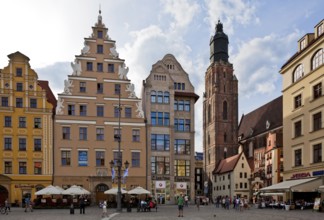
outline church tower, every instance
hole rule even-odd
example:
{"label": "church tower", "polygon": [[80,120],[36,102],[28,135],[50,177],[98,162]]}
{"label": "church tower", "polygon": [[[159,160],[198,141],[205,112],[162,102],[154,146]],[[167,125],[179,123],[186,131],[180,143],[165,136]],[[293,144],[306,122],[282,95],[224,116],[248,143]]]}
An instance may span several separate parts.
{"label": "church tower", "polygon": [[206,195],[211,193],[211,181],[213,181],[213,172],[220,160],[231,156],[237,153],[238,143],[238,135],[237,131],[238,127],[238,80],[234,74],[233,65],[228,60],[228,43],[229,45],[228,37],[223,31],[223,25],[219,20],[213,37],[211,37],[210,44],[210,64],[205,75],[205,90],[203,104],[203,142],[204,158],[205,180],[206,181],[204,192]]}

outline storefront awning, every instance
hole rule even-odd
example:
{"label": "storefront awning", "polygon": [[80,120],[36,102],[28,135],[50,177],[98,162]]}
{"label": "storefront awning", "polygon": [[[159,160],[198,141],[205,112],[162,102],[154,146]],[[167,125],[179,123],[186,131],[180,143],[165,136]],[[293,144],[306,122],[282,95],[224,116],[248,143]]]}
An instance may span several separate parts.
{"label": "storefront awning", "polygon": [[322,180],[319,178],[309,178],[307,179],[303,179],[289,180],[276,184],[266,187],[260,189],[260,192],[285,192],[289,191],[304,192],[316,191],[321,184],[322,186]]}

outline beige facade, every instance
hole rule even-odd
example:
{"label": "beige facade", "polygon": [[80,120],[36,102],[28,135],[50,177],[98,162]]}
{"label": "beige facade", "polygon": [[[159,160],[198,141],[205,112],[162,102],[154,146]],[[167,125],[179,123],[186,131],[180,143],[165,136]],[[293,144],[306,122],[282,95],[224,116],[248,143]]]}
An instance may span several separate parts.
{"label": "beige facade", "polygon": [[280,71],[283,78],[283,109],[284,163],[284,180],[311,177],[324,176],[324,161],[323,157],[324,149],[324,122],[323,118],[324,114],[324,98],[323,94],[324,76],[324,33],[323,35],[324,19],[314,27],[314,33],[305,34],[298,42],[298,51],[293,57],[286,62]]}
{"label": "beige facade", "polygon": [[167,54],[161,60],[154,64],[150,74],[143,83],[143,107],[147,121],[147,156],[148,160],[147,167],[147,177],[149,189],[152,191],[156,198],[161,198],[163,203],[174,204],[176,198],[180,193],[189,195],[191,199],[194,198],[195,186],[194,178],[195,170],[194,148],[195,140],[195,116],[194,105],[198,98],[190,81],[188,75],[183,69],[173,55]]}
{"label": "beige facade", "polygon": [[[93,203],[106,198],[103,192],[109,188],[116,187],[117,181],[117,169],[114,168],[116,175],[113,183],[112,179],[112,170],[109,163],[113,160],[116,164],[119,157],[118,153],[120,147],[122,166],[127,160],[130,164],[127,177],[122,179],[122,187],[128,190],[137,186],[147,187],[146,182],[146,136],[144,118],[141,101],[134,92],[134,87],[129,78],[131,74],[116,50],[116,42],[109,37],[108,30],[103,23],[100,13],[97,22],[93,28],[90,36],[84,39],[84,46],[71,65],[73,70],[64,82],[64,91],[58,95],[58,105],[56,109],[55,126],[55,141],[54,184],[65,188],[74,184],[82,186],[91,192],[91,198]],[[115,135],[121,135],[120,145]],[[123,176],[125,168],[123,166],[121,175]]]}

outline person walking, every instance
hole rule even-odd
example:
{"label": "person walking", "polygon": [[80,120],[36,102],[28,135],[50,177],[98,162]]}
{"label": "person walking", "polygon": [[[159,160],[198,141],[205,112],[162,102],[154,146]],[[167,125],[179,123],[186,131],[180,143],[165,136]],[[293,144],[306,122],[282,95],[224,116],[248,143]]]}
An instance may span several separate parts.
{"label": "person walking", "polygon": [[26,196],[25,199],[25,212],[29,211],[27,210],[29,209],[32,213],[33,211],[32,206],[29,196]]}
{"label": "person walking", "polygon": [[79,205],[80,207],[80,214],[85,214],[85,203],[84,198],[81,197]]}
{"label": "person walking", "polygon": [[102,218],[107,217],[108,217],[107,212],[107,203],[105,200],[102,207]]}
{"label": "person walking", "polygon": [[196,205],[199,212],[200,209],[200,199],[198,195],[196,199]]}
{"label": "person walking", "polygon": [[8,197],[5,201],[5,212],[7,216],[8,214],[8,213],[10,210],[10,206],[8,201]]}
{"label": "person walking", "polygon": [[189,201],[188,195],[186,195],[184,196],[185,206],[188,207],[188,201],[189,203],[188,199]]}
{"label": "person walking", "polygon": [[177,201],[178,207],[178,212],[179,210],[178,217],[183,217],[183,213],[184,199],[181,193],[180,196],[179,196]]}

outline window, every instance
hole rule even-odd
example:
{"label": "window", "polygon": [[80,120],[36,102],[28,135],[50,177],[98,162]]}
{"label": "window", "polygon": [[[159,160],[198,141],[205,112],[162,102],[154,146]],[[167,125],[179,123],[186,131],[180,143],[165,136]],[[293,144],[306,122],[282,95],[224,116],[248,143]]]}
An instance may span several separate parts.
{"label": "window", "polygon": [[87,71],[93,71],[93,63],[92,62],[88,62],[86,63],[87,69]]}
{"label": "window", "polygon": [[318,51],[317,51],[312,60],[312,70],[313,70],[320,66],[324,63],[324,51],[323,53],[324,49],[322,48]]}
{"label": "window", "polygon": [[314,99],[316,99],[322,96],[322,85],[323,84],[319,83],[313,87],[313,93]]}
{"label": "window", "polygon": [[156,91],[151,91],[151,103],[156,103]]}
{"label": "window", "polygon": [[118,151],[114,151],[113,154],[114,165],[117,165],[117,162],[118,160],[123,161],[122,159],[123,157],[122,152],[119,153]]}
{"label": "window", "polygon": [[132,154],[132,159],[131,166],[134,167],[140,167],[140,152],[131,152]]}
{"label": "window", "polygon": [[16,98],[16,107],[18,108],[22,108],[23,106],[23,98]]}
{"label": "window", "polygon": [[19,174],[27,174],[27,163],[25,162],[19,162]]}
{"label": "window", "polygon": [[104,115],[104,106],[97,106],[97,117],[103,117]]}
{"label": "window", "polygon": [[98,30],[97,33],[97,37],[101,39],[102,37],[103,39],[103,32],[100,30]]}
{"label": "window", "polygon": [[300,93],[299,95],[295,96],[294,99],[294,103],[295,109],[301,107],[302,103],[302,97]]}
{"label": "window", "polygon": [[185,154],[190,155],[190,140],[188,139],[175,139],[174,148],[175,154]]}
{"label": "window", "polygon": [[65,140],[70,140],[70,127],[62,127],[62,138]]}
{"label": "window", "polygon": [[73,105],[68,105],[68,115],[75,115],[75,106]]}
{"label": "window", "polygon": [[163,112],[158,112],[158,124],[159,126],[163,126]]}
{"label": "window", "polygon": [[302,51],[306,46],[306,39],[303,39],[300,43],[300,47]]}
{"label": "window", "polygon": [[99,54],[103,54],[103,45],[97,45],[97,53]]}
{"label": "window", "polygon": [[184,109],[184,100],[179,100],[178,103],[178,111],[183,111]]}
{"label": "window", "polygon": [[321,112],[319,112],[313,115],[313,131],[316,131],[321,129],[322,128],[321,125],[322,123],[321,114],[322,116]]}
{"label": "window", "polygon": [[12,138],[10,137],[5,137],[4,140],[4,150],[12,150]]}
{"label": "window", "polygon": [[163,102],[167,104],[169,103],[170,97],[170,93],[168,92],[164,92],[164,98]]}
{"label": "window", "polygon": [[320,143],[313,146],[313,163],[317,163],[322,162],[322,144]]}
{"label": "window", "polygon": [[115,94],[118,95],[120,94],[120,88],[121,90],[120,86],[121,88],[120,84],[115,84]]}
{"label": "window", "polygon": [[26,126],[26,117],[19,117],[19,128],[25,128]]}
{"label": "window", "polygon": [[121,139],[121,129],[115,128],[114,131],[114,141],[120,141]]}
{"label": "window", "polygon": [[296,149],[294,153],[295,153],[295,166],[301,166],[302,164],[302,150],[300,149]]}
{"label": "window", "polygon": [[41,139],[37,138],[35,138],[34,141],[34,151],[41,151],[42,149],[42,144]]}
{"label": "window", "polygon": [[155,112],[151,112],[151,123],[152,125],[156,125],[157,123],[157,117],[156,119],[157,113]]}
{"label": "window", "polygon": [[174,175],[177,176],[190,176],[190,160],[175,160],[174,163],[174,171],[175,171]]}
{"label": "window", "polygon": [[151,112],[151,124],[154,126],[169,126],[170,122],[170,114],[167,112]]}
{"label": "window", "polygon": [[108,66],[108,73],[114,73],[114,64],[109,63]]}
{"label": "window", "polygon": [[302,77],[303,77],[304,73],[304,69],[302,64],[301,64],[297,66],[293,74],[293,83],[295,82]]}
{"label": "window", "polygon": [[83,150],[79,150],[78,153],[78,166],[88,166],[88,152]]}
{"label": "window", "polygon": [[5,161],[4,164],[5,170],[5,174],[12,174],[12,162],[10,161]]}
{"label": "window", "polygon": [[63,151],[65,150],[61,151],[61,165],[64,166],[70,166],[71,164],[71,151]]}
{"label": "window", "polygon": [[189,132],[190,130],[190,126],[191,122],[190,119],[185,119],[185,122],[184,131]]}
{"label": "window", "polygon": [[22,77],[22,68],[16,68],[16,76],[18,77]]}
{"label": "window", "polygon": [[103,141],[104,139],[104,128],[96,128],[96,140],[99,141]]}
{"label": "window", "polygon": [[81,105],[79,106],[80,110],[80,116],[86,116],[87,114],[87,106],[85,105]]}
{"label": "window", "polygon": [[162,91],[158,91],[157,103],[163,103],[163,92]]}
{"label": "window", "polygon": [[169,126],[170,122],[170,117],[168,112],[165,112],[164,115],[164,124],[162,125],[166,126]]}
{"label": "window", "polygon": [[41,128],[41,118],[34,118],[34,128]]}
{"label": "window", "polygon": [[12,120],[11,116],[5,116],[4,122],[5,120],[4,127],[11,127],[12,125]]}
{"label": "window", "polygon": [[132,108],[128,107],[125,107],[125,117],[127,118],[131,118],[132,116]]}
{"label": "window", "polygon": [[302,126],[301,121],[298,121],[294,123],[295,137],[300,137],[302,134]]}
{"label": "window", "polygon": [[132,131],[132,141],[135,142],[139,142],[140,140],[140,130],[134,129]]}
{"label": "window", "polygon": [[8,107],[9,105],[8,97],[1,97],[1,103],[2,107]]}
{"label": "window", "polygon": [[80,93],[85,93],[86,91],[86,82],[80,82],[79,85],[80,85],[79,90],[80,88]]}
{"label": "window", "polygon": [[319,25],[317,29],[317,33],[319,37],[323,32],[324,34],[324,24],[323,23]]}
{"label": "window", "polygon": [[17,83],[16,86],[16,90],[19,91],[23,91],[23,83]]}
{"label": "window", "polygon": [[151,157],[151,173],[154,175],[169,175],[170,173],[170,161],[169,157],[168,157],[155,156]]}
{"label": "window", "polygon": [[79,139],[82,140],[87,140],[87,128],[83,127],[82,127],[80,128],[79,129]]}
{"label": "window", "polygon": [[185,100],[184,103],[184,111],[185,111],[189,112],[190,110],[190,101],[189,100]]}
{"label": "window", "polygon": [[225,100],[223,103],[223,120],[227,120],[228,118],[228,114],[227,103]]}
{"label": "window", "polygon": [[[176,119],[175,117],[174,122],[174,127],[175,131],[185,131],[185,120],[183,119]],[[189,121],[189,128],[190,126],[190,119]],[[187,123],[187,120],[186,121]]]}
{"label": "window", "polygon": [[243,179],[243,175],[241,171],[239,175],[241,179],[242,177]]}
{"label": "window", "polygon": [[115,106],[114,109],[114,117],[117,118],[121,117],[121,112],[120,111],[121,109],[117,106]]}
{"label": "window", "polygon": [[103,63],[97,63],[97,72],[103,72]]}
{"label": "window", "polygon": [[31,98],[30,101],[30,108],[37,108],[37,99]]}
{"label": "window", "polygon": [[169,151],[170,149],[170,136],[166,134],[151,134],[151,148],[152,150],[163,151]]}
{"label": "window", "polygon": [[[244,172],[244,178],[247,178],[247,174],[248,173]],[[272,167],[271,168],[272,170]]]}
{"label": "window", "polygon": [[34,174],[37,175],[41,175],[42,173],[42,163],[40,162],[34,162]]}
{"label": "window", "polygon": [[174,103],[174,111],[177,111],[178,109],[178,102],[175,98]]}
{"label": "window", "polygon": [[96,151],[96,164],[97,168],[99,166],[105,166],[105,152],[103,151]]}
{"label": "window", "polygon": [[19,151],[26,151],[26,138],[19,138]]}
{"label": "window", "polygon": [[98,94],[102,94],[103,92],[103,83],[97,83],[97,92]]}

